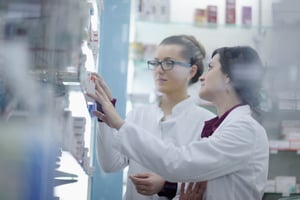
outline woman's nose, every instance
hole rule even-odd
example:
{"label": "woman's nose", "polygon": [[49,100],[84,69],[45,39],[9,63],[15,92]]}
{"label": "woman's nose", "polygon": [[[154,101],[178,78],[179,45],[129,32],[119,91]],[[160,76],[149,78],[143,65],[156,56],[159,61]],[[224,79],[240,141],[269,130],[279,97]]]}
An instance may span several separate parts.
{"label": "woman's nose", "polygon": [[160,64],[156,67],[155,68],[155,72],[162,73],[164,72],[163,68],[161,64]]}
{"label": "woman's nose", "polygon": [[201,82],[205,81],[204,80],[204,76],[202,75],[197,79]]}

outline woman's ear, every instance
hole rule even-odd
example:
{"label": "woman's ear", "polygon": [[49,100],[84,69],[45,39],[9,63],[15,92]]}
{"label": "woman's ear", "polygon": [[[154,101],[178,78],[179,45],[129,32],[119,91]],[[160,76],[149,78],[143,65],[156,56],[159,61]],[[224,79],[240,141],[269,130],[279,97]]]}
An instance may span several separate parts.
{"label": "woman's ear", "polygon": [[191,79],[196,75],[198,67],[197,68],[197,64],[196,66],[195,64],[191,66],[190,75]]}

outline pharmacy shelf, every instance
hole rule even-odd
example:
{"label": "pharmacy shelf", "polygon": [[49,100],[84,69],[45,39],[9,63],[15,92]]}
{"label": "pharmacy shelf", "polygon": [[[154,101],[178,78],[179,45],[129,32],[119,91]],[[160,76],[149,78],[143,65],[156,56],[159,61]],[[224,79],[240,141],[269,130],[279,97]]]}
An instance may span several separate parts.
{"label": "pharmacy shelf", "polygon": [[300,155],[300,148],[299,150],[287,149],[270,149],[270,154],[277,155],[280,153],[290,153],[291,152],[297,154],[295,155]]}
{"label": "pharmacy shelf", "polygon": [[269,170],[268,179],[273,179],[277,176],[296,176],[296,179],[298,183],[300,180],[300,175],[299,171],[300,167],[300,163],[299,154],[295,151],[279,151],[275,154],[271,153],[269,159]]}
{"label": "pharmacy shelf", "polygon": [[292,120],[299,119],[300,117],[300,110],[288,110],[278,109],[274,109],[274,110],[267,112],[262,112],[262,114],[261,115],[268,120]]}
{"label": "pharmacy shelf", "polygon": [[164,21],[154,20],[139,20],[141,19],[134,21],[138,24],[149,24],[147,25],[156,24],[167,25],[182,26],[193,27],[202,29],[202,28],[206,29],[207,28],[228,28],[233,29],[231,28],[236,28],[241,29],[239,28],[248,29],[256,29],[261,28],[268,29],[272,29],[272,26],[261,26],[263,27],[250,25],[232,24],[228,24],[214,23],[210,23],[196,24],[192,22],[191,23],[185,22]]}
{"label": "pharmacy shelf", "polygon": [[263,197],[263,200],[280,200],[278,199],[283,200],[299,200],[300,198],[300,193],[291,193],[288,197],[283,195],[282,193],[265,193]]}
{"label": "pharmacy shelf", "polygon": [[[231,46],[241,44],[254,44],[253,38],[257,36],[259,31],[258,27],[253,27],[249,28],[243,27],[236,25],[217,25],[215,26],[207,25],[199,27],[192,24],[186,23],[166,23],[158,22],[140,21],[136,21],[135,24],[133,40],[137,42],[141,42],[147,44],[160,44],[161,40],[168,36],[172,35],[181,34],[189,34],[195,36],[205,47],[209,55],[216,47],[225,46]],[[155,31],[155,34],[152,32]],[[219,36],[222,35],[222,37]]]}

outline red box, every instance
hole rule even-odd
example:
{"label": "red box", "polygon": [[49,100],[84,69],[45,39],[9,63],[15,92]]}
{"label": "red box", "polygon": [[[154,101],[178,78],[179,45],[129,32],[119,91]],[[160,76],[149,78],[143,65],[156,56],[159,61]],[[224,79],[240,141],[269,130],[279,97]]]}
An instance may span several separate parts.
{"label": "red box", "polygon": [[225,20],[226,24],[235,24],[236,22],[236,4],[235,0],[226,0],[226,5]]}
{"label": "red box", "polygon": [[217,10],[217,6],[212,5],[208,5],[207,8],[207,22],[211,24],[216,24],[217,22],[217,12],[218,14]]}

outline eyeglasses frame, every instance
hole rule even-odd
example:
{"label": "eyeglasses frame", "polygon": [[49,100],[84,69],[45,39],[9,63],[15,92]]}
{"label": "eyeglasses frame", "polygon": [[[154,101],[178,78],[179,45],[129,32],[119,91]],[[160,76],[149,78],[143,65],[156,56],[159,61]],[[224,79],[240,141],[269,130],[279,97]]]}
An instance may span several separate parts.
{"label": "eyeglasses frame", "polygon": [[[163,71],[169,71],[173,69],[174,67],[174,65],[179,65],[185,67],[189,67],[193,66],[189,63],[179,61],[173,60],[165,60],[161,61],[157,60],[149,60],[147,61],[148,69],[152,70],[156,68],[156,66],[152,65],[151,62],[157,62],[158,66],[159,64],[161,68]],[[163,64],[164,63],[169,62],[171,61],[172,63],[172,68],[168,69],[164,69]],[[149,66],[151,65],[155,67],[153,69],[150,67]]]}

